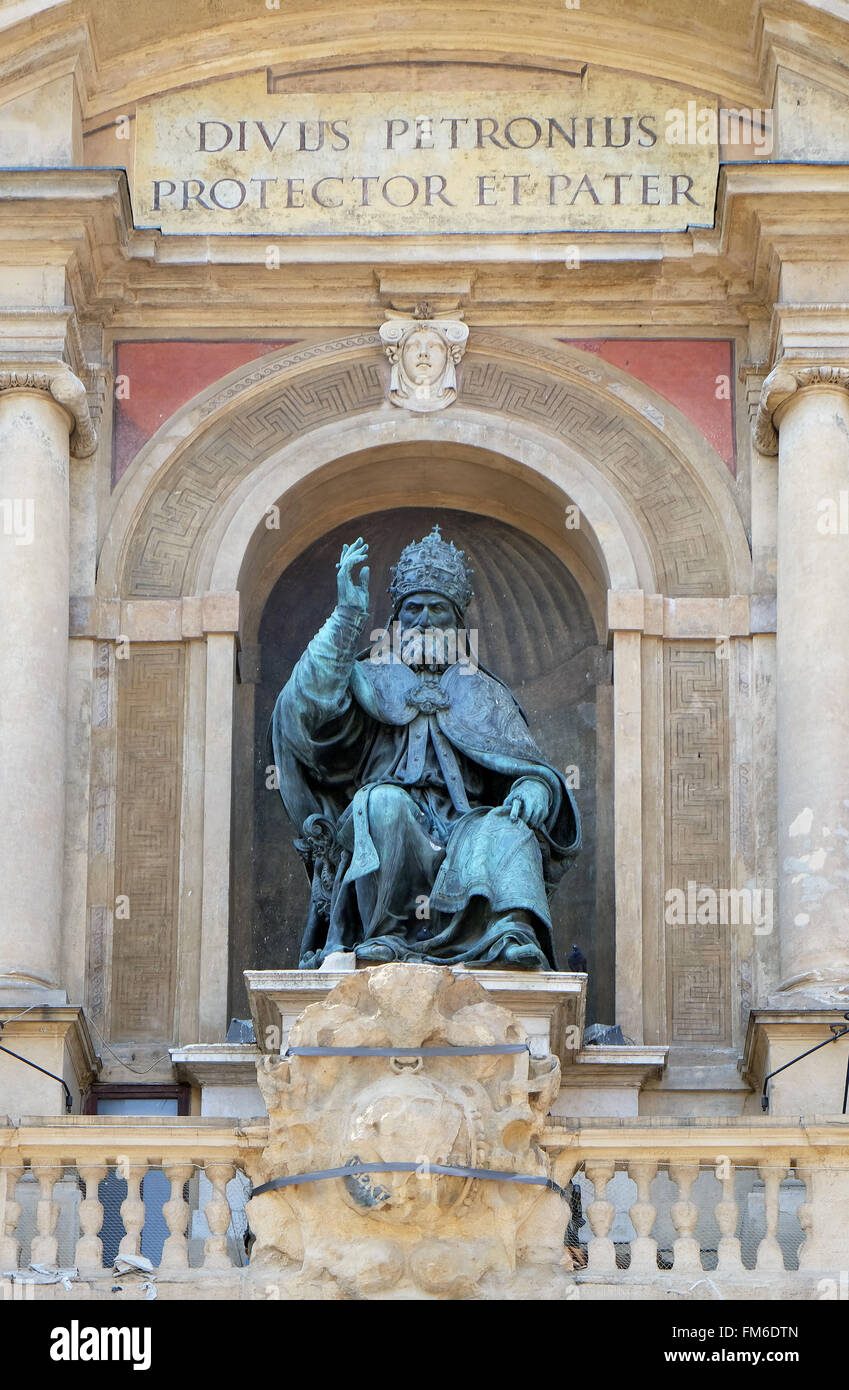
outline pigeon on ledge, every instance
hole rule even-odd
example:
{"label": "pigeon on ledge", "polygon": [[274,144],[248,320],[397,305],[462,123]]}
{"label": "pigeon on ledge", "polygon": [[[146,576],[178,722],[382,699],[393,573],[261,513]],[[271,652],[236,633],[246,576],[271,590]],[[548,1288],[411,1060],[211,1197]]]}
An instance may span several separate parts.
{"label": "pigeon on ledge", "polygon": [[587,962],[586,958],[580,950],[577,944],[573,944],[572,950],[567,959],[567,964],[570,971],[578,973],[586,972],[587,968]]}

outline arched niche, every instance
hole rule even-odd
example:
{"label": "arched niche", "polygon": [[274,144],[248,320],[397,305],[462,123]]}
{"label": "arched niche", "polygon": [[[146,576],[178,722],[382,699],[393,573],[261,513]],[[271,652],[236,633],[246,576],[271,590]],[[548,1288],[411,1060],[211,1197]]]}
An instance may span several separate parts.
{"label": "arched niche", "polygon": [[573,943],[579,944],[591,966],[590,1015],[613,1017],[613,943],[614,925],[612,840],[607,830],[611,817],[611,659],[598,634],[586,595],[562,559],[526,531],[484,514],[442,507],[401,507],[357,516],[324,532],[285,567],[265,599],[252,658],[254,681],[237,701],[234,759],[233,909],[231,935],[232,1008],[243,1009],[241,969],[296,967],[308,900],[307,876],[292,843],[294,833],[269,775],[271,760],[265,735],[274,701],[306,644],[331,611],[335,601],[335,565],[343,541],[362,535],[369,540],[373,625],[380,628],[388,619],[388,571],[407,541],[420,538],[435,523],[464,550],[474,573],[475,596],[465,618],[467,627],[476,630],[480,660],[510,686],[525,709],[533,733],[551,761],[570,772],[583,821],[585,847],[552,901],[556,945],[562,969]]}

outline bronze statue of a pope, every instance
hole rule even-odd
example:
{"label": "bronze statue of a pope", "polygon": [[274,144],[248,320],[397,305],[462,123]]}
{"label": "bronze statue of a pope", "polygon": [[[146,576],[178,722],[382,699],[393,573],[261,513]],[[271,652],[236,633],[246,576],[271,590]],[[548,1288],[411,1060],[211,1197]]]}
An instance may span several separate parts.
{"label": "bronze statue of a pope", "polygon": [[333,951],[355,951],[358,962],[372,964],[397,960],[535,970],[557,968],[548,899],[579,848],[581,822],[564,776],[546,761],[530,734],[522,709],[505,685],[479,665],[463,624],[472,589],[465,557],[435,529],[405,549],[391,574],[391,622],[363,646],[369,603],[368,545],[360,538],[343,548],[337,571],[337,607],[300,657],[274,708],[271,735],[281,794],[311,880],[310,910],[301,951],[300,968],[315,968]]}

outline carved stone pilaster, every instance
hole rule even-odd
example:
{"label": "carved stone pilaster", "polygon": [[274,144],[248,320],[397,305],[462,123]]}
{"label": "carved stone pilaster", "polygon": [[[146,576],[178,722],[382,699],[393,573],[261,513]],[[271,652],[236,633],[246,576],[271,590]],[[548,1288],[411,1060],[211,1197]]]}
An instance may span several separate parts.
{"label": "carved stone pilaster", "polygon": [[742,392],[742,397],[745,405],[750,428],[754,432],[757,415],[759,410],[762,387],[768,373],[766,365],[760,362],[744,361],[738,368],[737,376]]}
{"label": "carved stone pilaster", "polygon": [[97,446],[97,435],[90,411],[86,386],[64,363],[54,366],[0,370],[0,391],[38,391],[47,393],[70,414],[74,422],[70,437],[70,453],[73,458],[86,458],[93,454]]}
{"label": "carved stone pilaster", "polygon": [[771,456],[778,455],[778,436],[774,420],[775,412],[802,387],[821,385],[834,386],[849,390],[849,367],[822,364],[810,366],[791,365],[782,361],[777,364],[764,380],[753,428],[754,444],[761,453]]}

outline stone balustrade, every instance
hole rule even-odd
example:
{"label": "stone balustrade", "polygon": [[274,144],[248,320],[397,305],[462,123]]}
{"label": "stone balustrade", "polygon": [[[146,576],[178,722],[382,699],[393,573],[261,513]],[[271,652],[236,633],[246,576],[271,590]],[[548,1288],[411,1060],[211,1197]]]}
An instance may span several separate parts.
{"label": "stone balustrade", "polygon": [[[572,1200],[564,1206],[564,1268],[573,1270],[578,1296],[603,1297],[618,1283],[622,1296],[665,1296],[705,1285],[705,1297],[755,1297],[765,1289],[780,1289],[786,1296],[827,1297],[829,1279],[837,1289],[849,1239],[849,1121],[844,1117],[815,1119],[802,1126],[766,1117],[684,1121],[661,1118],[610,1120],[550,1119],[541,1139],[554,1177]],[[20,1285],[34,1264],[72,1271],[69,1287],[38,1288],[38,1297],[106,1297],[115,1284],[143,1298],[144,1276],[113,1275],[114,1261],[124,1255],[150,1258],[159,1297],[205,1297],[213,1287],[224,1297],[273,1297],[272,1272],[254,1271],[249,1262],[250,1234],[245,1208],[251,1190],[245,1171],[267,1143],[267,1125],[205,1118],[65,1117],[0,1126],[0,1276],[9,1288],[15,1271]]]}
{"label": "stone balustrade", "polygon": [[[114,1285],[113,1268],[120,1256],[148,1258],[160,1278],[191,1284],[233,1276],[247,1262],[245,1205],[251,1186],[237,1167],[242,1138],[233,1123],[201,1118],[71,1117],[0,1126],[0,1274],[8,1283],[14,1270],[24,1282],[30,1266],[38,1264],[73,1271],[71,1285],[87,1285],[99,1295]],[[141,1289],[144,1276],[129,1276],[130,1285]]]}
{"label": "stone balustrade", "polygon": [[761,1116],[729,1119],[674,1120],[658,1117],[612,1120],[551,1119],[543,1139],[557,1182],[579,1188],[580,1206],[567,1238],[575,1267],[591,1274],[629,1273],[630,1277],[656,1278],[662,1270],[697,1277],[708,1272],[737,1282],[796,1272],[837,1273],[844,1266],[849,1230],[849,1120],[845,1117],[816,1117],[799,1124]]}

